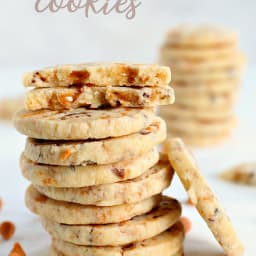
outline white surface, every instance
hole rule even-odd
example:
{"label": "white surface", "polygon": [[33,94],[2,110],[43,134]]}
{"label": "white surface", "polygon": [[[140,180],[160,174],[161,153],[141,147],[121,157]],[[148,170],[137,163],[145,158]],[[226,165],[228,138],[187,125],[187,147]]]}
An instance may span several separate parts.
{"label": "white surface", "polygon": [[[157,56],[156,48],[162,43],[167,30],[178,23],[210,23],[227,26],[240,31],[242,48],[255,64],[256,52],[255,48],[256,36],[254,32],[255,20],[256,0],[250,0],[243,1],[239,0],[158,0],[136,0],[142,2],[133,21],[127,21],[123,15],[96,16],[92,15],[87,20],[84,16],[83,10],[70,14],[65,10],[54,14],[50,13],[37,14],[34,10],[35,0],[1,0],[0,17],[0,67],[28,65],[39,66],[60,63],[75,63],[88,60],[124,60],[146,62],[153,62]],[[104,2],[107,0],[98,0],[98,2]],[[63,0],[64,4],[69,0]],[[109,0],[113,3],[117,0]],[[41,2],[50,2],[45,0]]]}
{"label": "white surface", "polygon": [[[222,146],[204,150],[196,150],[195,154],[202,169],[209,182],[229,213],[239,234],[244,242],[247,250],[246,255],[251,256],[256,255],[255,233],[256,231],[256,188],[249,188],[230,184],[220,181],[216,175],[219,171],[245,160],[251,161],[255,161],[256,148],[256,117],[255,119],[256,107],[255,99],[256,93],[256,88],[254,84],[255,78],[255,69],[251,69],[247,74],[245,83],[242,92],[242,98],[238,107],[238,111],[240,118],[240,125],[231,141]],[[39,221],[39,218],[32,214],[25,208],[23,200],[25,190],[27,183],[21,176],[18,166],[18,161],[19,155],[24,147],[24,137],[20,136],[10,125],[2,124],[0,126],[0,195],[4,200],[4,209],[0,213],[0,221],[9,220],[13,221],[17,227],[17,231],[13,239],[9,242],[0,241],[0,256],[7,256],[11,248],[14,241],[18,241],[22,244],[26,251],[28,256],[46,256],[50,241],[49,237],[42,228]],[[206,226],[196,212],[192,207],[184,206],[184,215],[190,217],[193,222],[193,228],[186,241],[186,256],[213,256],[222,255],[221,251]],[[13,94],[16,90],[22,91],[22,88],[19,84],[20,71],[10,71],[0,72],[0,82],[2,87],[1,96]],[[168,194],[175,196],[183,202],[186,198],[186,194],[176,178],[172,186],[168,191]]]}

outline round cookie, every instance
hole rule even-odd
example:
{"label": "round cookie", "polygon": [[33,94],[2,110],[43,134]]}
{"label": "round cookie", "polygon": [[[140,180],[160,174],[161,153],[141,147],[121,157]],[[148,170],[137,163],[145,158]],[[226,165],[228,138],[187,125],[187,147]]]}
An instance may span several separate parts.
{"label": "round cookie", "polygon": [[28,92],[26,96],[25,105],[26,110],[30,110],[34,111],[44,109],[56,110],[73,109],[81,107],[86,107],[92,109],[109,106],[114,107],[154,107],[158,105],[166,105],[174,103],[175,98],[173,89],[169,86],[163,87],[144,87],[140,88],[128,87],[102,87],[75,86],[66,88],[64,87],[42,88],[37,88]]}
{"label": "round cookie", "polygon": [[127,246],[121,247],[100,247],[80,246],[59,240],[53,239],[53,247],[65,255],[71,255],[82,256],[86,255],[103,256],[156,256],[154,255],[169,256],[174,254],[178,252],[182,246],[184,238],[184,231],[182,226],[179,222],[171,228],[165,232],[151,239],[140,242],[135,243]]}
{"label": "round cookie", "polygon": [[209,187],[196,164],[194,159],[184,144],[181,139],[169,139],[165,145],[165,149],[168,153],[170,162],[177,173],[187,192],[191,200],[196,207],[198,211],[205,221],[215,237],[224,250],[227,255],[234,256],[242,256],[244,252],[243,246],[238,238],[229,218]]}
{"label": "round cookie", "polygon": [[195,118],[192,116],[189,118],[185,119],[181,118],[176,115],[172,115],[168,116],[169,126],[169,131],[185,132],[183,133],[193,135],[198,134],[202,135],[221,134],[231,131],[235,126],[236,122],[236,118],[234,117],[233,116],[221,119],[199,119]]}
{"label": "round cookie", "polygon": [[144,214],[150,211],[158,205],[162,197],[159,195],[150,198],[135,204],[127,204],[116,206],[107,207],[87,206],[71,203],[61,201],[57,201],[49,198],[41,194],[31,185],[26,192],[26,205],[32,212],[41,216],[44,218],[63,224],[76,225],[100,224],[119,223],[130,219],[136,216]]}
{"label": "round cookie", "polygon": [[159,153],[156,147],[148,152],[130,159],[107,165],[70,166],[60,166],[39,164],[31,161],[22,154],[20,160],[20,166],[24,177],[36,185],[50,187],[57,187],[68,188],[83,187],[114,183],[136,178],[144,173],[158,162],[159,158]]}
{"label": "round cookie", "polygon": [[166,126],[165,121],[160,118],[156,117],[152,124],[145,129],[138,133],[133,134],[121,137],[102,140],[90,141],[72,141],[68,142],[58,141],[57,142],[51,141],[45,141],[28,138],[24,152],[25,156],[34,162],[45,164],[59,165],[64,166],[94,164],[108,164],[133,158],[139,155],[144,154],[153,148],[158,144],[164,141],[166,137]]}
{"label": "round cookie", "polygon": [[41,186],[35,185],[35,187],[39,192],[48,197],[57,200],[68,202],[77,203],[83,205],[110,206],[125,204],[129,204],[136,203],[151,197],[160,193],[170,185],[173,175],[173,171],[168,163],[161,161],[141,176],[135,179],[112,184],[109,184],[94,186],[79,188],[58,188]]}
{"label": "round cookie", "polygon": [[86,226],[76,225],[71,226],[57,223],[43,218],[43,226],[53,238],[79,245],[94,246],[121,246],[152,238],[158,235],[166,230],[176,223],[179,219],[181,214],[181,207],[178,201],[167,197],[163,197],[160,205],[151,212],[147,214],[139,216],[125,222],[117,224],[101,225],[90,225]]}
{"label": "round cookie", "polygon": [[68,87],[72,85],[103,86],[137,86],[141,87],[148,86],[152,87],[161,86],[166,86],[171,81],[171,73],[170,68],[162,66],[156,65],[133,64],[123,63],[81,63],[83,64],[71,65],[61,65],[27,73],[23,77],[23,86],[40,87]]}
{"label": "round cookie", "polygon": [[208,47],[217,48],[228,47],[232,45],[236,45],[238,38],[236,33],[228,29],[214,26],[206,25],[193,25],[183,24],[185,25],[180,25],[173,28],[169,31],[166,40],[169,46],[176,46],[193,48],[201,48],[205,47],[210,48]]}
{"label": "round cookie", "polygon": [[121,108],[97,110],[90,110],[83,108],[60,111],[52,111],[48,110],[32,111],[21,110],[16,114],[14,123],[17,130],[21,133],[31,138],[49,140],[76,140],[99,139],[113,137],[118,137],[138,132],[144,129],[154,121],[154,108],[144,109]]}
{"label": "round cookie", "polygon": [[172,105],[174,106],[169,106],[161,107],[159,110],[159,114],[163,119],[167,120],[171,119],[173,114],[184,120],[191,118],[200,119],[220,120],[221,119],[229,118],[234,115],[233,114],[232,110],[234,110],[230,107],[229,109],[224,109],[221,111],[212,110],[203,108],[192,108],[185,106],[177,104]]}

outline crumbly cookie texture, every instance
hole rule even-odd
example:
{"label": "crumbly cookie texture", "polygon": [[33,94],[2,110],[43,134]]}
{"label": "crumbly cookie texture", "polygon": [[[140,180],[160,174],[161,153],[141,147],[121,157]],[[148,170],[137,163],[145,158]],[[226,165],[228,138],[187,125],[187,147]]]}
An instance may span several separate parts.
{"label": "crumbly cookie texture", "polygon": [[165,145],[165,149],[168,153],[170,162],[178,175],[186,190],[191,200],[205,221],[217,240],[224,250],[227,255],[234,256],[241,256],[244,252],[243,246],[238,238],[229,218],[209,187],[196,164],[194,159],[184,144],[181,139],[169,139]]}
{"label": "crumbly cookie texture", "polygon": [[182,244],[184,239],[184,231],[182,225],[178,223],[171,228],[165,232],[151,239],[145,240],[141,242],[134,243],[128,246],[120,247],[100,247],[80,246],[70,243],[55,239],[53,239],[53,247],[65,255],[71,255],[82,256],[87,254],[97,256],[132,256],[136,255],[145,256],[152,256],[159,255],[168,256],[173,255],[182,248]]}
{"label": "crumbly cookie texture", "polygon": [[156,117],[153,123],[145,129],[138,133],[133,134],[116,138],[112,138],[103,140],[89,141],[73,141],[69,142],[57,141],[48,141],[36,140],[31,138],[27,139],[24,153],[26,157],[34,162],[45,164],[66,166],[96,164],[111,164],[116,162],[130,159],[142,154],[144,154],[166,139],[166,126],[165,121],[160,118]]}
{"label": "crumbly cookie texture", "polygon": [[130,204],[139,202],[152,196],[156,195],[160,193],[170,185],[173,175],[173,171],[170,166],[167,162],[160,162],[141,176],[135,179],[122,182],[118,183],[87,187],[79,188],[57,188],[41,186],[35,185],[36,189],[41,193],[52,199],[68,202],[76,203],[84,205],[109,206],[119,205],[124,204]]}
{"label": "crumbly cookie texture", "polygon": [[218,49],[224,47],[228,47],[237,43],[238,38],[236,33],[228,29],[214,26],[206,25],[197,26],[189,25],[179,25],[168,32],[167,41],[168,45],[175,47],[177,46],[190,47],[210,47]]}
{"label": "crumbly cookie texture", "polygon": [[220,175],[222,179],[236,183],[238,183],[248,185],[256,186],[256,163],[243,163],[236,166],[221,173]]}
{"label": "crumbly cookie texture", "polygon": [[118,223],[126,221],[136,216],[144,214],[151,211],[154,208],[158,206],[160,201],[162,197],[159,195],[150,198],[135,204],[127,204],[115,206],[108,207],[86,206],[77,204],[54,200],[47,197],[38,192],[32,185],[27,189],[26,196],[26,204],[29,209],[34,213],[39,215],[44,218],[49,219],[58,223],[73,225],[103,224]]}
{"label": "crumbly cookie texture", "polygon": [[90,110],[83,108],[78,108],[78,109],[59,111],[42,110],[36,111],[30,111],[22,110],[17,113],[14,121],[16,129],[21,133],[32,138],[48,140],[76,140],[99,139],[114,137],[118,137],[134,133],[139,132],[149,126],[155,119],[154,108],[142,108],[138,109],[130,108],[120,108],[96,110]]}
{"label": "crumbly cookie texture", "polygon": [[83,85],[106,86],[138,86],[142,87],[147,86],[165,86],[171,81],[171,73],[169,68],[167,67],[155,65],[130,64],[120,63],[84,63],[86,64],[68,65],[61,65],[27,73],[23,76],[23,82],[24,86],[41,87],[67,87],[73,85]]}
{"label": "crumbly cookie texture", "polygon": [[165,231],[172,226],[179,220],[181,213],[181,207],[178,201],[164,196],[159,206],[149,213],[144,215],[138,216],[123,223],[116,224],[100,225],[95,226],[91,225],[66,225],[57,223],[43,218],[43,225],[52,237],[68,242],[79,245],[96,246],[121,246],[130,244],[139,241],[143,241],[156,236]]}
{"label": "crumbly cookie texture", "polygon": [[175,99],[174,92],[170,86],[162,87],[144,87],[140,88],[128,87],[111,87],[113,86],[103,87],[74,86],[66,88],[61,87],[45,88],[37,88],[28,92],[26,96],[25,105],[26,110],[32,110],[32,111],[44,109],[56,110],[71,109],[82,107],[85,107],[93,109],[106,106],[117,107],[154,107],[158,105],[166,105],[173,104]]}
{"label": "crumbly cookie texture", "polygon": [[73,188],[78,188],[90,186],[95,186],[105,184],[110,184],[136,178],[144,173],[158,162],[159,158],[159,153],[156,147],[148,152],[130,159],[107,165],[70,166],[60,166],[39,164],[31,161],[22,154],[20,160],[20,166],[24,177],[36,185],[48,187]]}

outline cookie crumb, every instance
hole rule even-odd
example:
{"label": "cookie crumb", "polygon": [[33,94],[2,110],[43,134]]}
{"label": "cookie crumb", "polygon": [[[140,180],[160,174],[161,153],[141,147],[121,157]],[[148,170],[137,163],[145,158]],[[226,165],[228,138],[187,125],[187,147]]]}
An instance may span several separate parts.
{"label": "cookie crumb", "polygon": [[192,223],[189,218],[183,216],[183,217],[180,218],[180,222],[183,224],[185,231],[185,233],[189,233],[191,231],[192,227]]}
{"label": "cookie crumb", "polygon": [[190,206],[194,206],[194,203],[193,202],[189,197],[186,202],[186,204]]}
{"label": "cookie crumb", "polygon": [[0,198],[0,211],[3,207],[3,201],[1,197]]}
{"label": "cookie crumb", "polygon": [[23,249],[21,245],[17,242],[16,242],[13,247],[10,253],[9,252],[9,256],[26,256],[26,254]]}
{"label": "cookie crumb", "polygon": [[6,222],[1,223],[0,228],[0,233],[4,240],[10,240],[14,234],[16,229],[15,225],[11,222],[10,221],[6,221]]}

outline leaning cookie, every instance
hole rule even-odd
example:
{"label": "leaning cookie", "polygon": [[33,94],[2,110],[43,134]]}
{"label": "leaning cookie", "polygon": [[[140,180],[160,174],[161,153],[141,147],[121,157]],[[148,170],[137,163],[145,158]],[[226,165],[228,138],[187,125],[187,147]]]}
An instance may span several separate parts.
{"label": "leaning cookie", "polygon": [[175,99],[173,90],[170,86],[162,87],[145,87],[141,88],[127,87],[99,87],[77,86],[65,88],[61,87],[45,88],[37,88],[27,93],[25,103],[26,110],[32,110],[32,111],[44,109],[56,110],[71,109],[82,107],[86,107],[92,109],[111,106],[112,107],[154,107],[158,105],[166,105],[173,104]]}
{"label": "leaning cookie", "polygon": [[125,108],[106,109],[98,110],[90,110],[83,108],[78,109],[59,111],[44,110],[36,111],[30,111],[22,110],[16,113],[14,121],[15,126],[18,131],[26,136],[38,139],[51,140],[75,140],[98,139],[113,137],[117,137],[139,132],[151,124],[155,118],[154,109],[152,108],[137,109]]}
{"label": "leaning cookie", "polygon": [[117,224],[99,225],[66,225],[51,221],[52,220],[43,219],[43,225],[53,238],[79,245],[96,246],[121,246],[130,244],[139,241],[143,241],[156,236],[165,231],[172,226],[179,220],[181,213],[181,207],[178,201],[164,196],[159,206],[149,213],[134,218],[125,222]]}
{"label": "leaning cookie", "polygon": [[162,198],[162,196],[160,195],[155,196],[135,204],[127,204],[115,206],[108,207],[86,206],[77,204],[54,200],[47,197],[38,192],[32,185],[27,189],[26,196],[26,204],[29,209],[34,213],[39,215],[44,218],[49,219],[58,223],[73,225],[103,224],[116,223],[126,221],[136,216],[144,214],[150,211],[158,205]]}
{"label": "leaning cookie", "polygon": [[137,178],[147,171],[157,163],[159,159],[159,153],[156,147],[146,153],[127,160],[117,162],[112,164],[104,165],[71,166],[66,166],[46,165],[33,162],[27,158],[22,153],[20,160],[20,166],[24,177],[36,185],[48,187],[71,188],[75,188],[100,185],[105,184],[109,184]]}
{"label": "leaning cookie", "polygon": [[156,117],[154,121],[150,126],[138,133],[120,137],[101,140],[83,141],[72,141],[68,142],[58,141],[45,141],[29,138],[27,141],[24,153],[26,157],[34,162],[45,164],[66,166],[75,165],[102,164],[109,164],[133,158],[139,155],[144,154],[153,148],[158,144],[164,141],[166,137],[166,123],[160,118]]}
{"label": "leaning cookie", "polygon": [[80,246],[70,243],[55,239],[53,239],[53,247],[65,255],[71,255],[82,256],[86,255],[103,256],[137,256],[135,255],[144,256],[153,256],[157,255],[166,256],[174,255],[181,250],[184,237],[184,233],[183,226],[179,223],[178,223],[163,233],[157,236],[147,240],[140,242],[134,243],[128,246],[120,247],[100,247]]}
{"label": "leaning cookie", "polygon": [[188,193],[191,200],[211,230],[216,239],[223,248],[227,255],[234,256],[239,256],[243,255],[244,250],[243,246],[238,238],[229,218],[209,187],[196,164],[194,159],[184,144],[181,139],[169,139],[165,145],[165,149],[168,153],[170,162],[177,173],[184,186]]}

